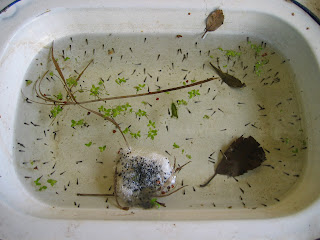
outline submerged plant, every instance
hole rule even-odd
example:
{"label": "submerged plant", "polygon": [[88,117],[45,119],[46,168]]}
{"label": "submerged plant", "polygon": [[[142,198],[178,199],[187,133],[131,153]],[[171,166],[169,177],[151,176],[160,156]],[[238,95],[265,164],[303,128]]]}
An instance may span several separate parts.
{"label": "submerged plant", "polygon": [[[36,81],[33,86],[37,97],[44,102],[29,100],[36,103],[53,106],[51,114],[55,119],[65,106],[76,106],[96,115],[112,123],[119,131],[125,143],[126,147],[121,149],[119,152],[120,157],[115,168],[114,177],[114,193],[110,194],[78,194],[78,196],[114,196],[118,207],[124,210],[130,209],[121,205],[118,199],[119,197],[126,204],[132,206],[136,205],[148,208],[162,204],[154,200],[157,197],[164,197],[173,194],[185,186],[169,192],[174,187],[176,175],[187,163],[179,167],[169,165],[168,159],[161,156],[157,156],[147,153],[143,156],[134,153],[134,151],[130,146],[124,134],[129,132],[132,137],[137,138],[141,137],[141,132],[132,133],[128,127],[123,131],[115,119],[120,113],[133,112],[138,118],[145,117],[149,120],[148,125],[149,129],[147,137],[153,139],[158,133],[154,122],[148,118],[147,112],[140,109],[134,112],[128,103],[107,109],[103,106],[96,110],[84,106],[89,103],[100,102],[105,102],[112,100],[145,96],[170,92],[203,84],[219,78],[209,78],[198,82],[192,81],[190,85],[176,87],[152,92],[130,95],[110,97],[103,98],[99,96],[103,82],[97,86],[93,85],[89,92],[91,96],[97,97],[95,99],[82,101],[78,101],[75,95],[78,92],[83,92],[83,90],[74,90],[78,85],[80,78],[93,61],[92,59],[77,77],[65,78],[63,72],[54,56],[54,50],[52,45],[51,52],[51,59],[54,65],[58,75],[53,74],[53,72],[46,71],[44,75]],[[43,79],[48,75],[54,75],[58,77],[63,86],[65,93],[58,92],[55,96],[54,100],[42,92],[41,86]],[[71,121],[71,127],[82,126],[86,126],[84,119]],[[200,95],[199,90],[192,90],[188,93],[190,98]],[[118,78],[115,82],[119,85],[126,83],[126,79],[122,78]],[[151,173],[146,177],[142,177],[142,173],[150,169],[152,169],[152,175]],[[47,182],[53,186],[57,182],[51,179]],[[137,92],[141,90],[145,85],[137,85]],[[105,151],[106,145],[99,147],[100,152]],[[89,142],[84,144],[89,148],[93,142]],[[35,184],[39,183],[40,179],[35,181]],[[187,155],[187,158],[191,159],[191,155]],[[185,105],[185,101],[180,102]],[[40,190],[44,190],[44,186]]]}
{"label": "submerged plant", "polygon": [[[225,50],[220,47],[217,49],[221,51],[226,53],[224,54],[228,57],[232,57],[241,56],[241,54],[243,53],[232,50]],[[213,56],[209,56],[212,58],[213,58]]]}

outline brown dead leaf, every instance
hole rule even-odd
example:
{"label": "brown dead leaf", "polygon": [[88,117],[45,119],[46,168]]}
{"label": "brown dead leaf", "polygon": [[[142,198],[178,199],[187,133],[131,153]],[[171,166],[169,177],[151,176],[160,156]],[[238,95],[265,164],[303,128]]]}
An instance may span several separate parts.
{"label": "brown dead leaf", "polygon": [[235,140],[230,146],[223,154],[223,158],[218,165],[214,174],[205,184],[200,185],[200,187],[204,187],[208,185],[213,178],[218,174],[222,175],[226,175],[232,177],[240,176],[250,170],[252,170],[260,166],[262,162],[266,160],[265,153],[263,149],[257,141],[251,136],[245,138],[241,137]]}
{"label": "brown dead leaf", "polygon": [[216,30],[223,24],[224,20],[224,16],[223,11],[218,9],[214,11],[207,17],[206,26],[205,32],[202,37],[203,39],[205,35],[206,35],[206,33],[210,31],[214,31]]}
{"label": "brown dead leaf", "polygon": [[215,67],[211,62],[210,64],[218,74],[219,76],[222,80],[224,82],[229,86],[233,88],[241,88],[246,86],[245,84],[240,81],[240,80],[233,76],[227,73],[222,72],[219,68]]}

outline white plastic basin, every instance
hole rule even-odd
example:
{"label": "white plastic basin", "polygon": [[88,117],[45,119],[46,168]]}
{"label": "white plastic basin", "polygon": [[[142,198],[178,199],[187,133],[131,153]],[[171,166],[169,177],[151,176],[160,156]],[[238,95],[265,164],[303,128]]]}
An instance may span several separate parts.
{"label": "white plastic basin", "polygon": [[[97,1],[93,3],[85,1],[37,1],[18,4],[0,16],[1,33],[0,40],[0,87],[1,91],[0,112],[0,239],[84,239],[101,237],[127,239],[195,239],[314,239],[320,236],[320,191],[318,174],[320,170],[319,152],[320,134],[319,104],[320,100],[320,63],[319,26],[301,10],[285,1],[253,1],[248,0],[234,2],[218,1],[172,1],[153,2],[147,1]],[[209,49],[220,47],[237,50],[238,45],[247,46],[246,38],[265,43],[277,52],[283,61],[272,66],[276,68],[286,63],[283,78],[287,85],[264,92],[261,77],[257,77],[259,84],[247,84],[246,93],[251,96],[234,95],[224,84],[214,83],[202,86],[217,90],[217,96],[224,96],[226,107],[230,101],[242,102],[238,99],[260,99],[261,103],[274,108],[268,112],[274,119],[256,121],[261,132],[256,133],[254,122],[249,121],[253,126],[249,130],[222,116],[207,129],[236,128],[232,133],[216,132],[211,144],[199,142],[199,149],[217,152],[242,134],[256,135],[263,147],[271,152],[265,163],[275,167],[274,172],[266,166],[239,177],[240,184],[228,177],[217,177],[205,190],[197,187],[213,174],[213,166],[205,160],[199,160],[203,155],[196,159],[177,176],[178,181],[190,177],[188,192],[193,195],[183,199],[182,192],[165,200],[167,208],[147,210],[136,208],[125,211],[116,208],[112,199],[105,205],[105,198],[72,199],[76,192],[92,190],[103,193],[104,189],[87,180],[84,188],[77,189],[69,195],[62,192],[68,182],[51,192],[37,192],[33,185],[34,175],[28,183],[22,173],[31,169],[20,170],[24,152],[29,150],[18,147],[17,142],[24,140],[32,146],[29,154],[36,154],[41,147],[37,143],[31,144],[38,130],[27,130],[19,125],[19,120],[29,119],[30,111],[22,112],[30,107],[22,104],[21,88],[24,89],[26,77],[36,73],[29,73],[36,55],[53,41],[57,41],[57,53],[66,43],[59,44],[59,40],[65,37],[86,35],[90,42],[100,36],[96,43],[102,43],[101,36],[107,36],[111,33],[114,37],[113,44],[117,46],[116,37],[127,39],[119,43],[123,48],[136,40],[151,39],[147,52],[138,52],[134,61],[143,61],[144,55],[158,54],[154,39],[159,39],[158,49],[164,51],[168,48],[169,61],[175,54],[169,52],[179,47],[170,45],[170,36],[174,42],[177,34],[182,35],[181,46],[188,48],[188,44],[197,42],[198,48],[206,54]],[[225,23],[215,32],[209,33],[205,39],[201,39],[207,15],[216,8],[224,9]],[[275,120],[283,110],[290,116],[296,114],[303,119],[287,127],[280,128]],[[206,127],[196,131],[193,126],[185,131],[207,139]],[[64,157],[76,162],[75,154],[82,154],[77,145]],[[97,172],[84,169],[85,179],[100,178]],[[288,136],[295,145],[294,149],[282,142],[280,138]],[[74,183],[77,178],[75,166],[66,164],[66,170],[74,174]],[[246,116],[252,112],[248,111],[243,115],[233,115],[234,119],[247,120]],[[210,76],[200,73],[189,76],[202,79]],[[114,149],[121,146],[121,140],[115,138]],[[258,188],[254,191],[247,186],[248,179],[252,180],[251,185]],[[293,105],[286,104],[291,94],[295,100]],[[178,136],[185,129],[175,124]],[[231,113],[240,109],[238,105],[233,108],[227,108]],[[66,149],[60,145],[55,150],[65,153]],[[88,74],[97,77],[94,66]],[[254,112],[258,111],[257,102],[253,102]],[[81,207],[73,206],[74,201],[81,202]],[[126,63],[130,73],[135,67]],[[190,61],[188,66],[203,65]],[[182,118],[183,124],[189,116],[185,113]],[[82,44],[75,44],[75,49],[81,50]],[[65,198],[55,196],[60,190]],[[285,106],[277,112],[279,102]],[[211,50],[213,55],[219,54],[219,50]],[[144,63],[152,70],[153,63]],[[185,157],[179,163],[187,162]],[[193,156],[198,156],[195,148]],[[284,100],[278,101],[283,94]],[[142,47],[137,43],[137,50]],[[139,148],[139,143],[132,143]],[[113,166],[110,159],[108,166]],[[156,115],[158,119],[167,120]],[[195,186],[195,194],[191,186]],[[194,105],[191,110],[198,108]]]}

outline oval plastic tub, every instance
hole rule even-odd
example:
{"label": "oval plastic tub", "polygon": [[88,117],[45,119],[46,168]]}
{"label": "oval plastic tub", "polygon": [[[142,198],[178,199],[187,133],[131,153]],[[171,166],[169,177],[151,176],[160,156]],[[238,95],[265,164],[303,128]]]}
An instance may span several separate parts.
{"label": "oval plastic tub", "polygon": [[[97,1],[93,2],[81,1],[21,1],[0,15],[1,32],[0,41],[0,87],[1,91],[0,112],[0,233],[0,239],[97,239],[103,237],[125,239],[260,239],[314,239],[320,236],[320,222],[319,213],[320,207],[318,174],[320,169],[319,152],[320,134],[319,130],[320,50],[319,42],[320,30],[318,25],[300,9],[286,1],[228,1],[160,1]],[[133,208],[128,211],[117,209],[113,200],[109,198],[110,210],[91,199],[80,207],[50,202],[50,196],[44,191],[44,198],[38,197],[30,191],[34,178],[27,188],[19,174],[17,137],[20,130],[24,139],[28,139],[28,134],[16,126],[19,118],[27,115],[19,115],[21,98],[21,86],[25,85],[26,75],[32,62],[39,52],[53,42],[66,37],[82,35],[90,37],[112,34],[121,37],[141,37],[159,38],[180,35],[190,39],[200,45],[205,41],[221,40],[225,36],[240,37],[251,46],[246,37],[261,40],[271,46],[280,54],[289,67],[298,107],[302,122],[304,138],[302,163],[296,180],[288,190],[271,204],[250,204],[242,207],[229,200],[236,193],[245,199],[245,191],[241,188],[243,194],[217,188],[213,190],[224,194],[211,195],[219,199],[217,203],[207,201],[203,206],[199,201],[192,207],[182,207],[171,199],[172,207],[148,210]],[[210,12],[218,8],[224,10],[225,22],[216,32],[209,32],[205,39],[201,39],[206,18]],[[203,170],[195,180],[196,191],[200,191],[198,185],[208,178],[213,169],[210,164],[207,170]],[[272,126],[266,125],[265,134],[276,135]],[[287,151],[293,155],[302,152],[300,147]],[[260,193],[260,197],[266,196],[274,193],[270,190],[265,193]],[[218,178],[217,183],[222,183],[231,178]],[[21,153],[27,150],[19,147]],[[292,177],[294,173],[284,172]],[[233,203],[237,207],[227,207]],[[73,201],[70,197],[64,201]]]}

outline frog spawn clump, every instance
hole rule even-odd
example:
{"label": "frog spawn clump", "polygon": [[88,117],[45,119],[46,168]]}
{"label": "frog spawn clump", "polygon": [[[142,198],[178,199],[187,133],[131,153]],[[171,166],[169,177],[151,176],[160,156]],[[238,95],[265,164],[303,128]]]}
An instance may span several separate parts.
{"label": "frog spawn clump", "polygon": [[148,155],[138,154],[129,150],[120,149],[119,153],[120,157],[116,165],[117,179],[117,196],[126,204],[130,206],[139,206],[145,208],[149,208],[153,207],[151,199],[155,197],[159,197],[167,194],[174,186],[176,178],[175,174],[176,170],[170,164],[168,158],[155,153],[149,153]]}

